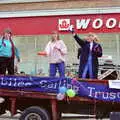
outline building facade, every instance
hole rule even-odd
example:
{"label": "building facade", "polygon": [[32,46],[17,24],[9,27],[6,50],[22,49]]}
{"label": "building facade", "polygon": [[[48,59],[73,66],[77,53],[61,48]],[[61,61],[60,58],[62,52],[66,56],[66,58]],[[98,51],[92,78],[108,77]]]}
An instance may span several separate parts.
{"label": "building facade", "polygon": [[70,25],[74,25],[75,29],[79,36],[83,37],[89,32],[93,32],[97,34],[100,40],[100,42],[103,47],[103,53],[104,53],[103,57],[107,59],[111,58],[115,65],[120,65],[120,37],[119,33],[120,29],[120,21],[119,17],[120,13],[120,0],[107,0],[109,1],[103,0],[100,1],[96,0],[40,0],[1,0],[0,5],[0,24],[1,22],[0,30],[1,34],[4,28],[11,28],[13,32],[14,37],[13,38],[17,47],[19,48],[21,56],[21,62],[19,65],[19,71],[24,71],[29,74],[37,74],[42,72],[48,75],[48,59],[45,57],[36,56],[38,51],[43,51],[47,42],[50,40],[50,35],[51,31],[56,30],[60,33],[60,36],[64,41],[68,49],[68,53],[66,62],[66,66],[69,66],[69,70],[75,67],[74,65],[79,63],[79,60],[77,58],[77,52],[78,46],[73,39],[71,34],[67,30]]}

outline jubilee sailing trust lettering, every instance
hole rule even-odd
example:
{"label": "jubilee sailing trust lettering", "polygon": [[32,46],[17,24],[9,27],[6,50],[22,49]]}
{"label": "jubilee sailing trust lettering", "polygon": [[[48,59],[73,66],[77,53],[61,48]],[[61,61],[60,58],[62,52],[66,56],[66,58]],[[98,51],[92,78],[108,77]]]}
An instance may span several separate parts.
{"label": "jubilee sailing trust lettering", "polygon": [[69,89],[71,88],[71,89],[75,90],[78,96],[84,96],[90,98],[99,99],[97,100],[116,101],[120,101],[120,90],[111,90],[107,87],[103,85],[102,87],[96,84],[97,85],[92,86],[92,82],[91,84],[84,82],[75,81],[73,84],[71,79],[67,80],[69,79],[61,79],[63,80],[59,79],[51,80],[51,81],[48,79],[39,78],[29,77],[0,77],[0,87],[3,88],[25,88],[34,89],[39,88],[38,91],[44,90],[48,91],[51,90],[51,92],[55,90],[56,91],[57,91],[59,87],[64,86]]}
{"label": "jubilee sailing trust lettering", "polygon": [[8,88],[6,87],[15,88],[31,88],[36,89],[34,88],[39,88],[40,91],[40,87],[42,89],[50,90],[49,89],[53,90],[57,90],[59,87],[64,86],[69,89],[72,89],[76,91],[76,94],[79,90],[79,86],[75,85],[70,82],[68,83],[66,79],[62,80],[61,79],[51,80],[51,82],[48,78],[48,80],[41,78],[43,79],[38,78],[40,79],[37,78],[37,79],[33,77],[34,78],[30,77],[0,77],[0,87]]}
{"label": "jubilee sailing trust lettering", "polygon": [[118,100],[120,101],[119,98],[120,100],[120,91],[115,91],[117,92],[112,91],[98,90],[94,87],[88,87],[89,92],[88,96],[96,99],[107,100],[113,100],[113,101],[117,99]]}
{"label": "jubilee sailing trust lettering", "polygon": [[3,87],[28,87],[32,85],[31,81],[24,81],[24,78],[11,78],[13,77],[7,78],[1,77],[0,80],[0,86]]}

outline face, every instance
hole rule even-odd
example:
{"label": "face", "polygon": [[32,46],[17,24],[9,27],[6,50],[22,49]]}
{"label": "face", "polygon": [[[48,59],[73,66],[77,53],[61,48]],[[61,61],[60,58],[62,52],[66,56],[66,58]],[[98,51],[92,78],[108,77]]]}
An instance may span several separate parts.
{"label": "face", "polygon": [[56,33],[52,33],[52,40],[58,40],[58,34]]}
{"label": "face", "polygon": [[4,35],[5,39],[9,39],[11,35],[10,33],[5,32]]}
{"label": "face", "polygon": [[95,40],[95,36],[90,34],[90,35],[87,36],[86,39],[88,42],[93,42]]}

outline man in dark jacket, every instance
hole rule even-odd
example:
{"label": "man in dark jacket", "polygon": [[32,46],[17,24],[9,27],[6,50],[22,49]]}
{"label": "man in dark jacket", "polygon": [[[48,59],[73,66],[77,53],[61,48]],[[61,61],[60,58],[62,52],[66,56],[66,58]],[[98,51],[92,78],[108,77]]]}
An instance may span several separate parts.
{"label": "man in dark jacket", "polygon": [[81,47],[80,65],[79,66],[79,78],[84,78],[97,79],[98,71],[98,57],[101,57],[102,55],[102,49],[101,45],[96,42],[97,40],[97,36],[95,34],[91,33],[89,33],[87,37],[84,39],[86,40],[84,40],[79,37],[78,36],[73,30],[74,29],[69,30],[72,32],[73,36],[76,41]]}

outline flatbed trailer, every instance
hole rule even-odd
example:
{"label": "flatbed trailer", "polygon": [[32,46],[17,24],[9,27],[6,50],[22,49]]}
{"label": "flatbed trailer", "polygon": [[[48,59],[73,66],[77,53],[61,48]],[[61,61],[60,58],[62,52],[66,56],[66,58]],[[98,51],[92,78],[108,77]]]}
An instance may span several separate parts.
{"label": "flatbed trailer", "polygon": [[[5,100],[4,102],[0,104],[0,109],[1,115],[7,109],[11,111],[13,117],[17,112],[17,110],[23,111],[21,115],[20,120],[32,120],[33,117],[36,120],[60,120],[61,116],[61,113],[72,113],[85,114],[96,115],[96,118],[102,118],[109,115],[110,112],[115,111],[120,111],[120,102],[112,101],[97,100],[98,99],[89,98],[81,96],[77,96],[77,94],[75,97],[71,98],[67,96],[62,100],[58,101],[56,97],[57,93],[50,93],[34,91],[28,91],[21,89],[13,89],[15,90],[8,88],[1,88],[0,91],[0,96],[4,98]],[[87,80],[87,82],[92,83],[102,84],[107,85],[109,81],[105,80],[100,81],[96,80]]]}

